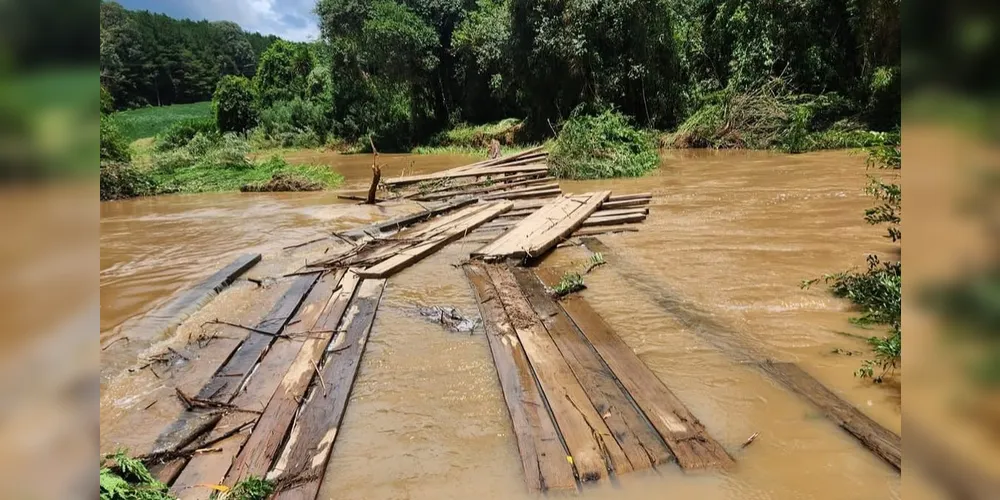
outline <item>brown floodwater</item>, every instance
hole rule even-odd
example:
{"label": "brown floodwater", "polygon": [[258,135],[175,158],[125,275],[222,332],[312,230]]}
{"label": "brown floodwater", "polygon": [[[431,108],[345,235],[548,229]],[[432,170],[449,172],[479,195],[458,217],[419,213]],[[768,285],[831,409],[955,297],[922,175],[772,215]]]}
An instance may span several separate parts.
{"label": "brown floodwater", "polygon": [[[581,497],[599,499],[691,498],[706,499],[844,499],[899,498],[900,475],[809,406],[741,361],[764,357],[795,362],[874,419],[897,433],[900,429],[899,388],[894,383],[875,385],[852,376],[867,349],[862,338],[879,332],[856,328],[847,321],[855,313],[819,285],[803,291],[801,281],[865,264],[867,253],[891,255],[892,247],[861,216],[872,201],[865,194],[864,158],[842,151],[793,155],[752,152],[671,151],[664,154],[661,168],[643,178],[560,183],[568,193],[610,188],[617,194],[653,192],[650,215],[638,232],[599,237],[615,254],[587,277],[586,298],[737,459],[732,472],[684,474],[673,468],[621,476],[613,483],[584,487]],[[356,499],[531,498],[525,491],[516,445],[485,338],[480,329],[471,335],[449,332],[419,317],[418,306],[447,305],[476,316],[476,305],[461,270],[455,267],[477,244],[458,242],[389,279],[324,483],[321,498]],[[387,215],[382,209],[336,200],[336,193],[169,196],[102,204],[101,259],[102,338],[250,248],[272,259],[292,259],[281,248]],[[460,156],[382,156],[387,175],[438,170],[469,162]],[[297,159],[329,163],[349,179],[344,189],[363,189],[370,175],[370,158],[315,153]],[[566,268],[583,264],[589,253],[567,246],[554,252],[542,265]],[[738,354],[718,348],[720,334],[749,351]],[[760,435],[743,450],[740,445],[754,432]],[[666,305],[648,293],[672,298]]]}

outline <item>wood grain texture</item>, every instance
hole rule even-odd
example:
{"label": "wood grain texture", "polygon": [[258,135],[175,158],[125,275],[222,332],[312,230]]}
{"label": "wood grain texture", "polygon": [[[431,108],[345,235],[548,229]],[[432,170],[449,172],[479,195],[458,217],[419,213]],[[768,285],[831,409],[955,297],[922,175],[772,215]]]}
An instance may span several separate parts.
{"label": "wood grain texture", "polygon": [[470,262],[463,268],[476,296],[494,363],[512,424],[526,480],[529,490],[535,491],[576,489],[573,467],[567,459],[568,454],[558,434],[524,351],[483,265]]}
{"label": "wood grain texture", "polygon": [[[730,468],[735,462],[722,446],[709,435],[703,425],[636,355],[590,306],[581,296],[566,296],[558,303],[593,346],[666,443],[682,468],[688,470],[715,468]],[[538,273],[547,283],[557,279],[550,269],[539,269]]]}
{"label": "wood grain texture", "polygon": [[303,404],[290,432],[283,452],[268,477],[286,485],[272,497],[285,500],[292,498],[315,498],[320,487],[349,398],[376,312],[385,284],[385,280],[365,280],[359,285],[356,295],[342,321],[343,339],[334,341],[340,346],[335,350],[327,353],[318,375],[323,378],[323,383],[314,383],[312,391]]}
{"label": "wood grain texture", "polygon": [[901,440],[899,436],[887,430],[828,389],[794,363],[766,361],[758,364],[759,368],[790,390],[802,396],[822,411],[826,417],[848,432],[875,454],[897,469],[901,469]]}
{"label": "wood grain texture", "polygon": [[314,376],[314,366],[320,362],[356,290],[359,280],[353,272],[348,271],[341,280],[338,291],[334,292],[312,328],[315,334],[306,340],[276,389],[256,424],[252,433],[227,473],[223,483],[230,487],[251,476],[264,477],[278,454],[300,404]]}
{"label": "wood grain texture", "polygon": [[[259,411],[265,408],[283,377],[292,365],[303,345],[302,336],[309,335],[340,282],[344,272],[326,274],[315,284],[295,316],[297,323],[287,328],[284,333],[297,337],[293,339],[276,339],[232,402],[236,408]],[[170,489],[182,500],[209,500],[212,489],[196,487],[200,484],[217,484],[221,482],[250,434],[250,428],[243,432],[230,437],[215,446],[223,448],[221,452],[194,455]],[[260,420],[251,413],[231,412],[224,415],[216,429],[216,436],[254,420],[258,425]],[[255,424],[254,433],[258,430]]]}
{"label": "wood grain texture", "polygon": [[605,421],[635,470],[640,470],[672,461],[673,457],[660,436],[656,433],[651,424],[631,400],[612,373],[594,349],[548,293],[532,271],[524,268],[513,268],[513,272],[518,284],[531,304],[597,410]]}
{"label": "wood grain texture", "polygon": [[626,456],[577,380],[568,364],[521,292],[513,275],[504,266],[490,265],[486,269],[522,346],[529,360],[569,451],[581,481],[599,480],[607,477],[609,467],[620,474],[632,469]]}

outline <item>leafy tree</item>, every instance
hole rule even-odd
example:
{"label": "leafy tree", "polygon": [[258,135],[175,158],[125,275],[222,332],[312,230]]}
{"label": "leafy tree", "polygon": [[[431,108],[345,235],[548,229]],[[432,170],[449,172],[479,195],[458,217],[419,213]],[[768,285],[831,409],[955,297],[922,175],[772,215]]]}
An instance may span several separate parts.
{"label": "leafy tree", "polygon": [[304,44],[298,44],[281,40],[274,43],[267,49],[261,57],[258,69],[253,81],[253,88],[256,94],[259,109],[267,108],[280,101],[287,101],[306,95],[308,77],[314,66],[313,56],[308,46]]}
{"label": "leafy tree", "polygon": [[218,128],[221,132],[246,132],[256,124],[256,115],[253,105],[253,94],[250,81],[246,78],[241,76],[227,75],[220,82],[213,96],[213,108]]}

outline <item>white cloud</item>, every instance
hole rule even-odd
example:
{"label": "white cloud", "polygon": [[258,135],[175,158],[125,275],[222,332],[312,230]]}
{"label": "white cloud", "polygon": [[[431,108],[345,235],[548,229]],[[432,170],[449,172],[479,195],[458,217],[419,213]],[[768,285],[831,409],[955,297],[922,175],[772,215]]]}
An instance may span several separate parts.
{"label": "white cloud", "polygon": [[273,34],[285,39],[295,41],[313,41],[319,38],[318,20],[313,11],[316,0],[184,0],[191,17],[212,20],[226,20],[235,22],[248,31],[256,31],[265,34]]}

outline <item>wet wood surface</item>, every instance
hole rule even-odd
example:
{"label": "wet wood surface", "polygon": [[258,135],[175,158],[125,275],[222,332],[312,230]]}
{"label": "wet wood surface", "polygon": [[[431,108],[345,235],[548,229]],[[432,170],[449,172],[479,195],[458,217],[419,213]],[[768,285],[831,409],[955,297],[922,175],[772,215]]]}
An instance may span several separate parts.
{"label": "wet wood surface", "polygon": [[290,432],[284,449],[269,477],[277,480],[285,486],[273,495],[274,499],[305,498],[315,498],[319,490],[346,407],[385,284],[385,280],[363,280],[358,288],[357,293],[344,317],[343,340],[336,340],[338,346],[328,351],[317,375],[323,381],[312,385],[313,389],[303,404]]}
{"label": "wet wood surface", "polygon": [[643,414],[632,402],[615,377],[596,352],[557,304],[531,270],[514,267],[513,272],[518,283],[574,373],[628,458],[634,471],[673,461],[673,457],[663,441]]}
{"label": "wet wood surface", "polygon": [[476,295],[490,349],[514,431],[527,485],[533,491],[574,489],[576,485],[573,468],[567,458],[568,454],[556,430],[527,358],[487,272],[482,264],[470,263],[463,267]]}

